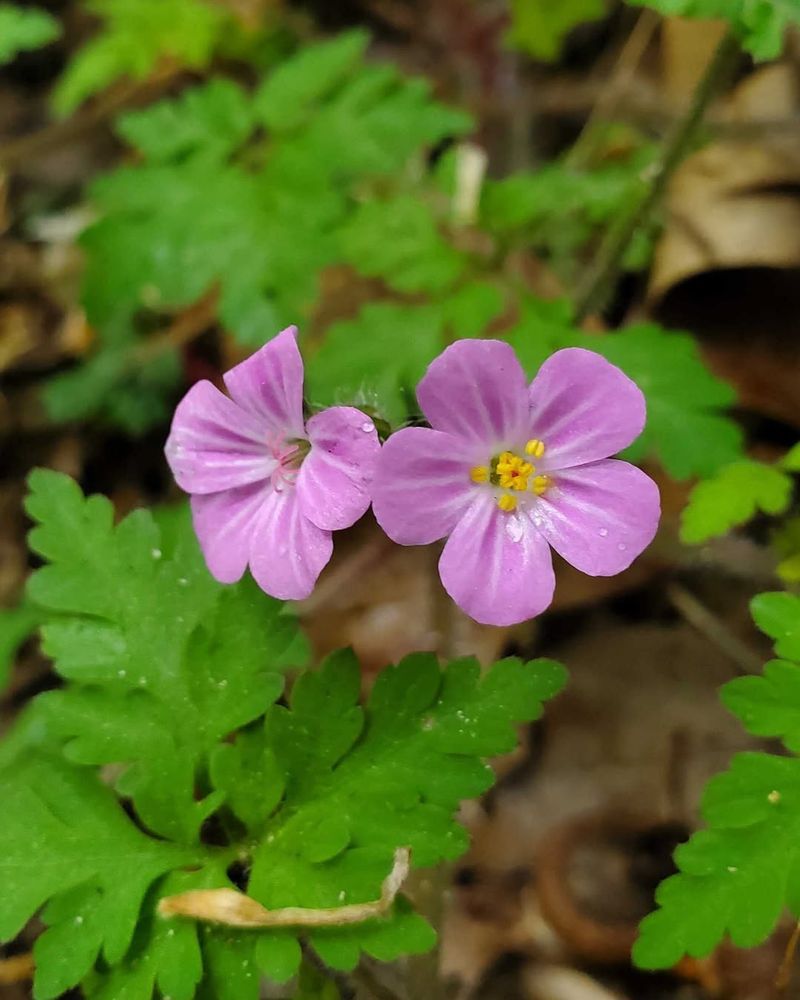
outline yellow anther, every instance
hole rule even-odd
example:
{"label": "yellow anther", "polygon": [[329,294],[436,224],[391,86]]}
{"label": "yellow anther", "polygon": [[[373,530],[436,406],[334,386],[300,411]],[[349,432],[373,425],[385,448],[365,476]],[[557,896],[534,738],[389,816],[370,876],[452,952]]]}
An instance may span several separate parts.
{"label": "yellow anther", "polygon": [[482,466],[476,466],[471,469],[470,476],[471,480],[477,484],[487,483],[489,479],[489,468]]}
{"label": "yellow anther", "polygon": [[538,439],[531,439],[526,443],[525,450],[527,454],[537,458],[541,458],[545,451],[545,447],[544,442]]}
{"label": "yellow anther", "polygon": [[536,495],[542,495],[548,489],[551,484],[551,481],[549,477],[545,475],[541,475],[534,478],[531,488]]}
{"label": "yellow anther", "polygon": [[513,496],[504,493],[497,501],[497,504],[500,509],[506,512],[510,512],[515,510],[517,506],[517,499]]}

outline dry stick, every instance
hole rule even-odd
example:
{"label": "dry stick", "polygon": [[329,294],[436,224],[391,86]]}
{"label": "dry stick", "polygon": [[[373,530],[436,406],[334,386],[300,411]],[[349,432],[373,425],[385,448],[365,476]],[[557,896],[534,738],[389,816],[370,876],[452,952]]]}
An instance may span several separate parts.
{"label": "dry stick", "polygon": [[735,35],[730,30],[720,42],[703,76],[694,93],[688,113],[679,121],[665,145],[647,189],[620,222],[609,230],[576,296],[576,314],[579,322],[594,312],[602,311],[607,303],[620,269],[625,252],[638,229],[649,222],[652,214],[661,201],[671,177],[690,150],[710,104],[726,84],[740,55],[740,49]]}
{"label": "dry stick", "polygon": [[740,673],[747,675],[759,672],[763,664],[762,658],[755,653],[750,647],[735,636],[720,619],[692,594],[682,586],[673,583],[667,586],[666,592],[668,599],[685,620],[723,651],[736,665]]}
{"label": "dry stick", "polygon": [[10,170],[31,159],[61,145],[67,141],[80,137],[106,122],[118,111],[135,101],[157,96],[180,71],[174,64],[165,65],[143,81],[123,84],[108,91],[87,107],[70,118],[53,122],[39,130],[8,141],[0,145],[0,168]]}
{"label": "dry stick", "polygon": [[569,166],[575,168],[584,164],[590,157],[596,145],[596,126],[601,121],[607,121],[613,118],[621,97],[629,90],[642,59],[653,38],[660,20],[653,10],[645,9],[638,18],[619,55],[610,78],[592,108],[577,140],[568,154],[566,161]]}
{"label": "dry stick", "polygon": [[158,912],[163,918],[181,916],[238,928],[264,928],[287,927],[308,928],[349,925],[385,915],[391,907],[408,874],[410,866],[410,849],[399,848],[395,851],[393,867],[383,883],[379,899],[371,902],[324,908],[287,907],[269,910],[250,897],[236,890],[224,888],[212,890],[191,891],[163,898],[158,904]]}
{"label": "dry stick", "polygon": [[0,985],[10,985],[23,982],[32,978],[34,971],[34,962],[32,954],[27,953],[0,960]]}
{"label": "dry stick", "polygon": [[800,922],[798,922],[793,930],[792,934],[788,942],[775,983],[776,989],[783,994],[790,985],[792,974],[792,970],[800,937]]}

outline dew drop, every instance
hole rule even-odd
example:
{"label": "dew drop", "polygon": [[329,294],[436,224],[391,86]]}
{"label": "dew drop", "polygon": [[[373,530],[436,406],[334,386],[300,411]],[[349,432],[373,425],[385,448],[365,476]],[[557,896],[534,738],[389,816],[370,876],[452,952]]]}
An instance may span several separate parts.
{"label": "dew drop", "polygon": [[607,528],[603,527],[599,529],[598,534],[602,537],[607,537],[609,532]]}
{"label": "dew drop", "polygon": [[617,546],[618,550],[622,552],[626,551],[627,547],[628,546],[624,543],[620,542]]}
{"label": "dew drop", "polygon": [[511,542],[515,543],[519,543],[523,537],[524,531],[523,523],[519,517],[506,518],[505,530],[507,535]]}
{"label": "dew drop", "polygon": [[726,870],[730,873],[734,873],[738,872],[738,868],[734,866],[728,866]]}
{"label": "dew drop", "polygon": [[283,483],[279,482],[275,484],[274,489],[276,493],[281,493],[284,491],[284,487]]}
{"label": "dew drop", "polygon": [[220,689],[224,689],[227,687],[228,683],[227,679],[223,679],[218,682],[218,688]]}
{"label": "dew drop", "polygon": [[370,433],[374,429],[374,425],[370,422],[365,422],[361,424],[361,430],[366,433]]}
{"label": "dew drop", "polygon": [[84,917],[81,915],[77,915],[74,919],[74,924],[80,926],[84,921]]}
{"label": "dew drop", "polygon": [[118,677],[121,678],[125,678],[126,676],[126,670],[122,669],[118,670]]}
{"label": "dew drop", "polygon": [[139,679],[139,684],[141,687],[145,687],[147,685],[147,681],[146,677],[142,676]]}
{"label": "dew drop", "polygon": [[346,894],[344,890],[341,890],[338,895],[338,900],[343,903],[346,897]]}
{"label": "dew drop", "polygon": [[174,928],[169,928],[167,932],[167,936],[170,937],[174,937],[175,933],[175,932]]}
{"label": "dew drop", "polygon": [[156,547],[151,550],[151,555],[153,559],[157,560],[162,557],[162,551]]}
{"label": "dew drop", "polygon": [[178,579],[178,584],[183,587],[188,586],[189,582],[187,578],[183,577],[182,577]]}

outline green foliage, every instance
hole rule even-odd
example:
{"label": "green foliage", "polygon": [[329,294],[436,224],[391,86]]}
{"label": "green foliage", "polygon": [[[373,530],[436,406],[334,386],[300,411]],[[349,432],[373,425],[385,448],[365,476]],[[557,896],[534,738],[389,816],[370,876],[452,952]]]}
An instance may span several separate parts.
{"label": "green foliage", "polygon": [[688,504],[682,513],[681,536],[683,541],[691,544],[705,541],[712,537],[725,534],[732,529],[749,521],[760,511],[766,514],[779,515],[786,511],[790,503],[793,485],[792,478],[777,467],[754,461],[743,460],[724,467],[713,477],[697,485],[691,493]]}
{"label": "green foliage", "polygon": [[692,476],[709,476],[741,454],[742,436],[738,425],[720,411],[736,402],[736,395],[732,388],[711,374],[701,360],[696,342],[688,334],[668,332],[654,324],[640,324],[628,328],[617,335],[598,339],[590,345],[628,374],[644,392],[647,402],[647,424],[643,434],[625,454],[634,462],[650,453],[656,454],[668,472],[680,480]]}
{"label": "green foliage", "polygon": [[60,30],[58,22],[50,15],[43,10],[35,8],[23,8],[7,3],[0,3],[0,65],[11,61],[18,53],[42,47],[59,36]]}
{"label": "green foliage", "polygon": [[[362,708],[360,668],[351,652],[333,654],[319,672],[302,674],[286,704],[277,704],[284,668],[303,658],[294,620],[248,581],[222,588],[206,572],[185,514],[134,512],[116,525],[109,500],[84,496],[72,479],[39,469],[31,475],[27,511],[35,522],[30,545],[46,562],[30,579],[29,598],[43,623],[43,645],[66,684],[37,698],[0,763],[0,796],[12,813],[0,832],[0,938],[9,939],[39,910],[46,928],[36,944],[36,999],[50,1000],[80,983],[91,1000],[150,1000],[156,994],[183,1000],[257,1000],[259,977],[285,982],[300,963],[299,929],[242,933],[157,918],[158,899],[192,889],[231,887],[227,872],[234,860],[247,867],[249,894],[268,906],[330,907],[377,899],[398,846],[410,846],[418,866],[457,856],[466,848],[466,833],[454,819],[460,800],[488,789],[495,775],[484,759],[514,748],[517,724],[539,717],[543,702],[563,685],[564,669],[550,661],[503,660],[483,674],[472,659],[441,668],[432,654],[413,655],[382,674]],[[321,956],[335,968],[352,969],[362,951],[384,961],[431,947],[434,932],[401,896],[387,917],[305,933]],[[303,973],[300,996],[334,997],[330,987]]]}
{"label": "green foliage", "polygon": [[30,533],[31,548],[50,562],[31,577],[27,593],[37,606],[59,616],[42,628],[43,646],[61,675],[79,685],[48,693],[39,703],[47,709],[53,730],[66,744],[67,758],[82,764],[126,763],[117,787],[131,798],[147,827],[163,836],[190,843],[197,841],[200,825],[218,805],[219,795],[196,796],[197,779],[206,756],[227,733],[259,717],[283,689],[278,673],[265,673],[266,664],[278,664],[295,635],[292,619],[280,615],[281,606],[247,582],[227,590],[210,579],[187,524],[173,553],[162,552],[162,535],[150,512],[136,511],[115,528],[110,501],[98,496],[84,500],[76,484],[67,477],[41,470],[32,473],[26,510],[39,525]]}
{"label": "green foliage", "polygon": [[224,9],[209,0],[88,0],[85,6],[104,21],[102,29],[70,62],[53,94],[53,105],[57,113],[64,115],[73,111],[86,99],[122,77],[138,80],[146,78],[164,62],[169,60],[192,69],[199,69],[208,64],[226,20]]}
{"label": "green foliage", "polygon": [[[520,172],[496,181],[488,181],[484,186],[480,209],[480,223],[503,243],[525,241],[541,251],[565,281],[572,282],[583,251],[626,209],[641,187],[648,168],[656,156],[656,147],[634,135],[617,136],[612,132],[605,135],[592,136],[599,150],[588,164],[575,165],[569,155],[534,172]],[[649,257],[649,234],[645,230],[630,246],[625,263],[632,268],[641,268]],[[603,146],[609,147],[607,156],[602,155]]]}
{"label": "green foliage", "polygon": [[[178,97],[121,117],[119,133],[138,150],[142,160],[97,179],[90,192],[102,216],[81,238],[88,258],[82,298],[90,320],[100,333],[100,350],[80,368],[60,376],[48,389],[45,400],[55,419],[76,419],[100,412],[135,432],[165,418],[164,402],[180,377],[175,352],[168,350],[144,363],[140,356],[142,322],[187,307],[217,287],[219,320],[243,343],[258,347],[282,327],[309,317],[318,298],[321,271],[346,256],[366,273],[386,275],[400,289],[447,289],[461,273],[462,259],[439,235],[434,218],[411,197],[366,202],[356,211],[366,185],[403,172],[411,159],[433,143],[470,128],[470,118],[433,101],[426,81],[404,79],[393,67],[364,65],[362,55],[368,38],[360,31],[304,48],[280,66],[252,96],[230,81],[215,79]],[[391,246],[380,230],[388,219],[402,242]]]}
{"label": "green foliage", "polygon": [[435,217],[426,205],[416,197],[405,195],[385,201],[369,201],[360,206],[342,231],[343,258],[366,276],[383,278],[392,289],[400,292],[437,294],[449,289],[463,273],[466,263],[466,255],[459,254],[443,237],[437,229]]}
{"label": "green foliage", "polygon": [[571,30],[582,22],[594,20],[603,17],[607,10],[605,0],[562,0],[558,4],[548,0],[512,0],[512,26],[509,36],[510,43],[537,58],[545,60],[555,60],[560,53],[564,40]]}
{"label": "green foliage", "polygon": [[[460,800],[482,794],[493,782],[493,771],[481,758],[511,750],[517,738],[512,723],[539,717],[543,700],[558,692],[564,681],[563,668],[549,660],[525,664],[515,658],[499,662],[482,679],[477,663],[468,659],[449,664],[442,673],[433,654],[414,654],[379,675],[365,710],[359,706],[360,670],[351,652],[331,656],[318,674],[305,674],[293,688],[290,707],[276,706],[268,713],[263,733],[282,774],[283,796],[280,809],[264,826],[254,829],[262,838],[254,857],[249,892],[269,908],[293,905],[328,907],[375,899],[397,845],[410,846],[415,863],[426,866],[459,856],[467,847],[466,833],[452,818]],[[336,968],[353,968],[361,947],[384,961],[431,945],[431,932],[419,918],[401,908],[393,923],[378,922],[312,931],[311,939],[322,958]]]}
{"label": "green foliage", "polygon": [[19,648],[34,632],[39,625],[41,616],[38,610],[27,602],[23,601],[15,607],[0,610],[0,691],[4,688],[7,682],[14,658]]}
{"label": "green foliage", "polygon": [[307,393],[314,404],[352,402],[377,413],[396,424],[403,423],[416,408],[414,388],[427,366],[445,345],[445,318],[442,309],[434,305],[417,306],[379,302],[367,304],[354,319],[339,322],[330,327],[322,346],[311,356],[306,367]]}
{"label": "green foliage", "polygon": [[800,0],[627,0],[633,5],[650,7],[667,16],[691,17],[712,19],[716,18],[728,21],[746,49],[758,60],[778,58],[782,50],[785,31],[788,27],[800,23]]}
{"label": "green foliage", "polygon": [[[702,812],[708,826],[675,852],[680,873],[661,883],[656,898],[660,908],[644,920],[634,952],[634,960],[644,968],[668,968],[686,954],[699,958],[710,953],[728,933],[734,945],[751,948],[768,938],[786,906],[796,918],[800,916],[800,758],[743,752],[734,757],[729,771],[712,779],[703,797]],[[777,640],[777,652],[790,659],[768,662],[762,676],[740,677],[723,687],[723,701],[753,735],[779,737],[790,751],[798,752],[800,742],[800,599],[787,594],[764,594],[754,600],[753,611],[757,623]]]}

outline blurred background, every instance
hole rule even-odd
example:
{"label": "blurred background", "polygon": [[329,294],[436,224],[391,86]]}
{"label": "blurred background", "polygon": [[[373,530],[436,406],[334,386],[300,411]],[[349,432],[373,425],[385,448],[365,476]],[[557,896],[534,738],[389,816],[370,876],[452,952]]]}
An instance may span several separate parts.
{"label": "blurred background", "polygon": [[[726,948],[657,976],[634,972],[628,960],[637,922],[652,908],[655,885],[671,871],[671,851],[697,824],[701,789],[736,750],[756,745],[718,703],[719,684],[759,668],[772,649],[751,622],[747,603],[755,593],[800,581],[800,524],[787,491],[780,528],[734,510],[719,530],[680,524],[693,486],[742,460],[773,464],[798,438],[800,414],[800,35],[766,24],[734,39],[723,21],[666,17],[680,4],[566,0],[59,0],[0,3],[0,605],[0,728],[8,730],[33,695],[58,683],[32,635],[38,616],[22,595],[30,565],[22,500],[31,467],[50,466],[111,497],[118,511],[179,500],[162,454],[172,409],[190,383],[222,372],[291,322],[300,326],[311,405],[353,401],[393,427],[417,416],[412,388],[430,360],[453,338],[490,335],[509,339],[531,371],[559,345],[588,341],[638,379],[648,398],[651,424],[635,455],[661,485],[665,518],[655,546],[621,577],[593,580],[560,565],[555,604],[540,620],[512,630],[478,627],[453,608],[437,583],[437,549],[396,548],[366,519],[338,539],[335,558],[300,613],[317,653],[352,644],[364,663],[365,683],[385,664],[416,648],[494,659],[504,653],[553,656],[568,665],[571,683],[511,759],[496,762],[501,781],[488,800],[464,812],[475,841],[471,853],[428,890],[445,928],[441,959],[448,997],[517,1000],[767,1000],[786,995],[774,984],[792,926],[751,954]],[[32,931],[0,953],[0,997],[27,998]]]}

